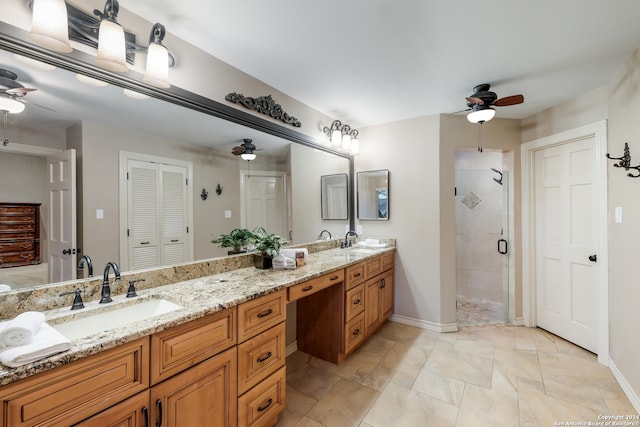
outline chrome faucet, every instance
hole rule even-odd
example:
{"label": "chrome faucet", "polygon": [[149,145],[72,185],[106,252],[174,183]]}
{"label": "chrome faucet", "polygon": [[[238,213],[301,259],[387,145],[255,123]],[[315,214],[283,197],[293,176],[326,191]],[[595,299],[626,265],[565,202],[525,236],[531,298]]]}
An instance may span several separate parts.
{"label": "chrome faucet", "polygon": [[112,302],[110,295],[109,274],[110,268],[112,268],[114,272],[115,276],[115,281],[120,281],[121,277],[118,265],[114,262],[108,262],[105,267],[103,275],[103,280],[100,304]]}
{"label": "chrome faucet", "polygon": [[352,242],[348,240],[348,237],[351,236],[355,236],[357,240],[358,236],[358,235],[355,231],[351,230],[346,233],[344,242],[342,243],[342,247],[345,248],[350,247],[352,246]]}
{"label": "chrome faucet", "polygon": [[327,238],[331,239],[332,237],[331,233],[327,230],[325,229],[321,231],[318,237],[318,240],[322,240],[323,236],[323,233],[327,233],[329,237]]}
{"label": "chrome faucet", "polygon": [[78,269],[82,269],[84,268],[85,260],[87,265],[88,271],[88,277],[92,277],[93,275],[93,264],[91,258],[87,255],[83,255],[79,260],[77,267]]}

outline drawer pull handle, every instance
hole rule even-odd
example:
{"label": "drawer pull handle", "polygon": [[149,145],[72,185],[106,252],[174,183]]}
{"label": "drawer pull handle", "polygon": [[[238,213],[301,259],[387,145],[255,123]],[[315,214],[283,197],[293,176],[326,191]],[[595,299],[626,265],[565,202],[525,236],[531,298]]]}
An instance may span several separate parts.
{"label": "drawer pull handle", "polygon": [[361,272],[356,272],[358,273],[354,273],[354,277],[356,277],[356,278],[361,276]]}
{"label": "drawer pull handle", "polygon": [[143,416],[143,427],[148,427],[149,418],[148,415],[148,409],[147,407],[143,407],[141,410],[141,412]]}
{"label": "drawer pull handle", "polygon": [[151,243],[148,241],[144,242],[139,243],[142,245],[147,245]]}
{"label": "drawer pull handle", "polygon": [[179,239],[171,239],[171,242],[174,243],[179,241]]}
{"label": "drawer pull handle", "polygon": [[258,358],[257,361],[259,363],[261,363],[267,360],[271,357],[272,357],[272,352],[268,352],[265,356]]}
{"label": "drawer pull handle", "polygon": [[161,400],[157,400],[156,403],[156,407],[158,411],[158,418],[156,422],[156,427],[160,427],[162,424],[162,402]]}
{"label": "drawer pull handle", "polygon": [[381,279],[381,284],[380,289],[382,289],[386,287],[385,279]]}
{"label": "drawer pull handle", "polygon": [[361,299],[357,299],[353,301],[353,305],[357,305],[361,303]]}
{"label": "drawer pull handle", "polygon": [[303,287],[302,292],[307,292],[313,289],[313,286],[308,286],[304,288]]}
{"label": "drawer pull handle", "polygon": [[357,329],[353,331],[352,334],[354,336],[356,336],[360,334],[360,329]]}
{"label": "drawer pull handle", "polygon": [[333,281],[338,279],[340,277],[338,275],[330,277],[330,280]]}
{"label": "drawer pull handle", "polygon": [[257,315],[258,318],[263,318],[273,313],[273,310],[271,309],[267,309],[267,310],[262,312]]}
{"label": "drawer pull handle", "polygon": [[259,412],[262,412],[266,410],[266,409],[270,407],[273,402],[273,399],[270,398],[267,403],[263,406],[257,408],[258,413]]}

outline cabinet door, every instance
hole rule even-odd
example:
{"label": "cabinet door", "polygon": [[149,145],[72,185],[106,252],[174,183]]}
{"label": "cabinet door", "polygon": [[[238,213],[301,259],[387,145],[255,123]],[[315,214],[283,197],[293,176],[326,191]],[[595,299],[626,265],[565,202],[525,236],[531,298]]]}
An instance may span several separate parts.
{"label": "cabinet door", "polygon": [[150,425],[160,425],[164,427],[191,427],[196,426],[219,427],[235,427],[237,422],[237,391],[236,387],[237,365],[237,351],[234,347],[199,364],[151,388],[151,420]]}
{"label": "cabinet door", "polygon": [[380,276],[369,280],[365,283],[365,334],[369,335],[371,331],[375,330],[380,316],[380,293],[379,288],[381,284]]}
{"label": "cabinet door", "polygon": [[148,421],[149,411],[149,391],[144,391],[112,407],[76,425],[76,427],[145,427],[149,425]]}
{"label": "cabinet door", "polygon": [[382,276],[382,284],[380,290],[380,302],[381,312],[380,314],[382,318],[387,319],[391,315],[393,311],[394,297],[394,270],[392,269],[385,272]]}

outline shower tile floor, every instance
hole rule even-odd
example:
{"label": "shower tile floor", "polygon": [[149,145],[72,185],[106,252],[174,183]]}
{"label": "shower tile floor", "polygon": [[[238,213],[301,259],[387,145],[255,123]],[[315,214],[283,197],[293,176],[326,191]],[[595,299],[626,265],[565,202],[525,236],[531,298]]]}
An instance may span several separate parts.
{"label": "shower tile floor", "polygon": [[504,315],[503,304],[481,299],[457,295],[457,309],[456,314],[458,326],[472,326],[492,324],[505,324]]}

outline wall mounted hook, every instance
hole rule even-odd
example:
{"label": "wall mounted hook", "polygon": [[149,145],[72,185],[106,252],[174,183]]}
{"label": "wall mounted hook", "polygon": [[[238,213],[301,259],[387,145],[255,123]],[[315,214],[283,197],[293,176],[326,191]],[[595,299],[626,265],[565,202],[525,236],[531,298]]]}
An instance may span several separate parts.
{"label": "wall mounted hook", "polygon": [[215,190],[217,195],[218,195],[218,196],[222,194],[223,187],[218,183]]}
{"label": "wall mounted hook", "polygon": [[636,170],[637,174],[630,172],[626,176],[633,178],[640,178],[640,165],[635,166],[631,166],[631,160],[630,151],[628,143],[625,143],[624,147],[623,156],[619,157],[612,157],[609,153],[605,153],[607,158],[613,160],[619,160],[619,162],[613,165],[614,167],[623,168],[627,171],[631,169]]}
{"label": "wall mounted hook", "polygon": [[205,188],[203,188],[201,193],[200,196],[203,201],[207,199],[208,197],[208,193]]}

